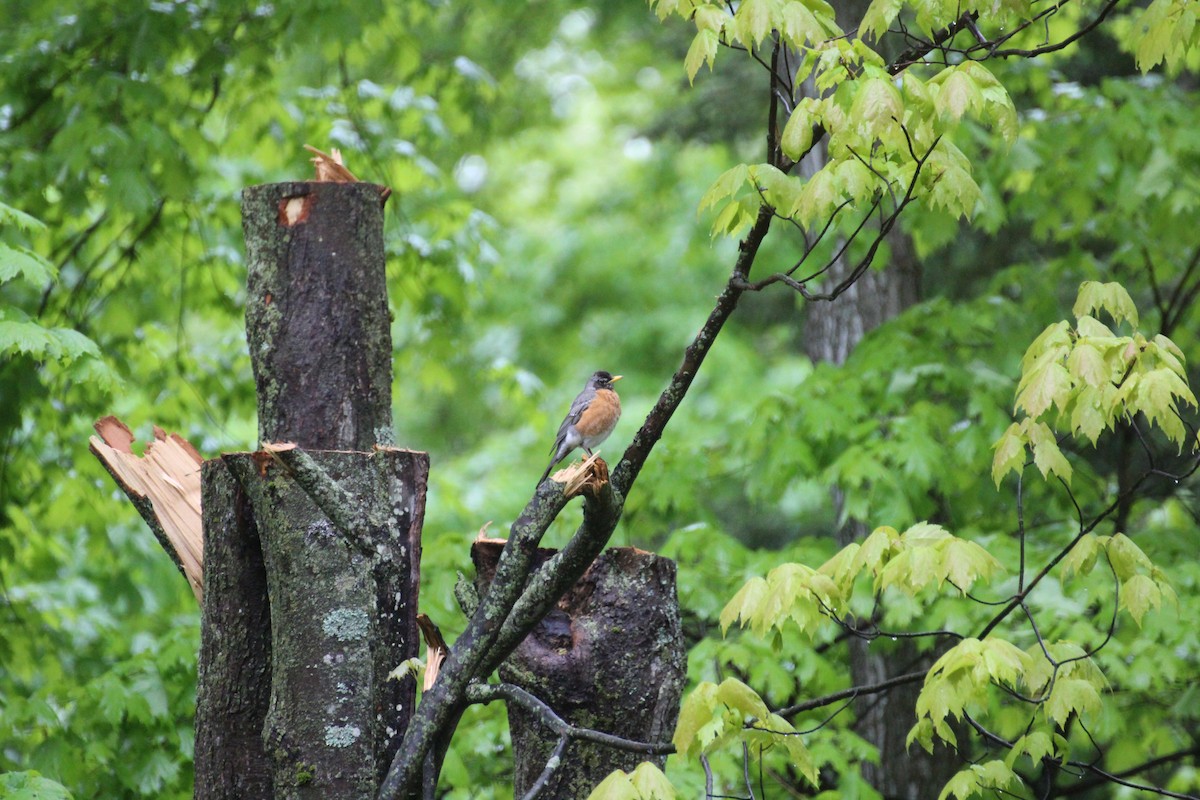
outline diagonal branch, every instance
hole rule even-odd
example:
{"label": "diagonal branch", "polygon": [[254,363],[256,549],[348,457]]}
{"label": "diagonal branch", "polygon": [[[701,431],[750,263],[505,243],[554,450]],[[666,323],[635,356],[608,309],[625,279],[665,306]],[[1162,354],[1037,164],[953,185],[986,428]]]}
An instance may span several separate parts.
{"label": "diagonal branch", "polygon": [[622,457],[612,476],[613,488],[623,495],[627,495],[655,444],[661,437],[666,426],[681,403],[720,331],[735,309],[762,242],[770,226],[773,214],[769,206],[762,206],[750,231],[740,243],[738,257],[730,280],[704,325],[686,350],[682,362]]}
{"label": "diagonal branch", "polygon": [[453,728],[466,704],[464,698],[471,680],[478,674],[510,611],[525,586],[534,555],[543,534],[568,501],[559,484],[544,481],[511,528],[509,538],[502,552],[491,587],[482,598],[464,633],[456,640],[453,649],[443,665],[438,680],[417,708],[378,794],[379,800],[392,800],[411,795],[420,782],[426,759]]}

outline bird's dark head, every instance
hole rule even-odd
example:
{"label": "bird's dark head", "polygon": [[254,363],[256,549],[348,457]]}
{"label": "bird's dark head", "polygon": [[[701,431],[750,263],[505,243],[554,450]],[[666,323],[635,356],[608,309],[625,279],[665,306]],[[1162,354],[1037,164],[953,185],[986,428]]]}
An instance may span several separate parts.
{"label": "bird's dark head", "polygon": [[623,376],[619,375],[615,376],[608,372],[602,370],[594,373],[588,383],[595,389],[612,389],[612,384],[617,381],[621,380]]}

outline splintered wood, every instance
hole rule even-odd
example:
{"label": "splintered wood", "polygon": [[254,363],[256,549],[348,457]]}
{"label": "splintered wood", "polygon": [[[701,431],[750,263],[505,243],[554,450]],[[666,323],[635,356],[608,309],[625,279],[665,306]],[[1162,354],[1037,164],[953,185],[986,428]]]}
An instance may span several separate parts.
{"label": "splintered wood", "polygon": [[340,151],[334,147],[329,155],[313,146],[305,144],[304,148],[315,155],[311,160],[315,167],[316,176],[315,180],[319,182],[359,182],[358,178],[345,167]]}
{"label": "splintered wood", "polygon": [[201,510],[201,456],[191,444],[176,434],[167,434],[158,427],[154,428],[155,441],[148,444],[142,457],[132,452],[134,437],[129,428],[115,417],[107,416],[96,422],[94,426],[99,436],[90,437],[90,448],[130,499],[183,572],[198,601],[202,599],[203,581],[203,540]]}
{"label": "splintered wood", "polygon": [[585,491],[594,497],[599,495],[602,488],[609,481],[609,473],[607,464],[596,452],[579,462],[571,464],[565,468],[554,473],[553,477],[554,481],[564,484],[563,492],[569,498],[577,497]]}

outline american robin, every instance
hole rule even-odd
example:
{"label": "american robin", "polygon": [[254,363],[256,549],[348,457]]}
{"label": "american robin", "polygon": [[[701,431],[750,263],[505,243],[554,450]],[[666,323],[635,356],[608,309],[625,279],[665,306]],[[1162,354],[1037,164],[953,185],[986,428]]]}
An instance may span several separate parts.
{"label": "american robin", "polygon": [[612,433],[620,416],[621,410],[619,397],[612,387],[613,383],[621,379],[620,375],[614,376],[605,371],[597,371],[589,379],[585,387],[575,399],[560,427],[552,450],[553,458],[540,481],[545,480],[554,466],[576,447],[581,447],[589,454]]}

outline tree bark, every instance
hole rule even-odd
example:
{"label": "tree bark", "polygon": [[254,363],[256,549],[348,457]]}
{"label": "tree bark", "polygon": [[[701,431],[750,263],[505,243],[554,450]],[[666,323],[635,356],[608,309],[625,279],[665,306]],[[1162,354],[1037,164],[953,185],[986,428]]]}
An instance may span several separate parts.
{"label": "tree bark", "polygon": [[227,454],[204,465],[205,591],[197,714],[196,798],[362,798],[374,795],[401,740],[416,697],[414,680],[389,680],[391,670],[418,652],[416,617],[420,543],[428,470],[427,455],[380,446],[391,444],[391,342],[384,270],[382,188],[362,183],[289,183],[247,188],[242,206],[248,256],[247,334],[258,392],[259,430],[263,441],[288,440],[299,448],[273,446],[260,453]]}
{"label": "tree bark", "polygon": [[248,499],[221,459],[212,459],[202,466],[204,547],[206,594],[202,607],[201,647],[199,656],[194,763],[196,800],[265,800],[272,797],[271,771],[262,736],[270,695],[271,628],[265,572],[257,528],[248,507]]}
{"label": "tree bark", "polygon": [[394,444],[391,403],[392,356],[383,237],[383,188],[367,183],[294,182],[250,187],[244,191],[242,208],[248,260],[247,331],[257,388],[260,442],[295,442],[309,449],[370,449],[374,444]]}
{"label": "tree bark", "polygon": [[[672,560],[632,548],[616,548],[605,551],[500,667],[500,678],[535,695],[570,725],[606,732],[631,741],[653,743],[670,739],[676,721],[687,666],[675,585],[676,569]],[[560,753],[560,764],[543,785],[541,797],[583,798],[614,769],[633,770],[639,762],[650,759],[662,767],[666,756],[649,756],[590,742],[570,741]],[[520,797],[539,780],[560,740],[538,715],[510,701],[508,711],[514,751],[514,795]],[[482,540],[472,547],[480,595],[490,586],[503,541]],[[556,551],[539,549],[536,563],[545,563]]]}

